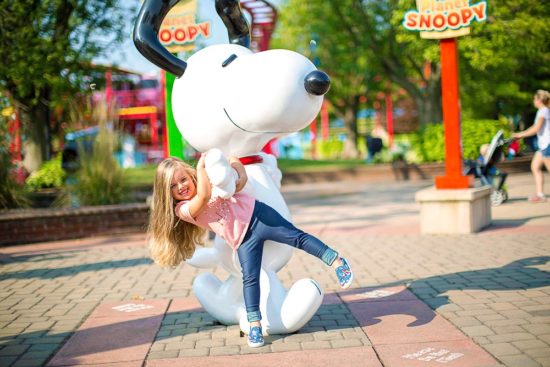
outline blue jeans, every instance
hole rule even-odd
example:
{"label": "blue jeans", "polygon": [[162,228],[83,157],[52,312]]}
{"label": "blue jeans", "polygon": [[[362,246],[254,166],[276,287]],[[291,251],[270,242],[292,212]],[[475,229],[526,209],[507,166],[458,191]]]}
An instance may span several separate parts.
{"label": "blue jeans", "polygon": [[302,250],[320,259],[330,266],[338,256],[337,252],[331,249],[317,238],[298,229],[284,218],[275,210],[262,202],[256,201],[250,224],[243,240],[237,251],[243,274],[243,293],[249,322],[262,320],[259,309],[260,289],[259,283],[264,241],[271,240],[289,245]]}

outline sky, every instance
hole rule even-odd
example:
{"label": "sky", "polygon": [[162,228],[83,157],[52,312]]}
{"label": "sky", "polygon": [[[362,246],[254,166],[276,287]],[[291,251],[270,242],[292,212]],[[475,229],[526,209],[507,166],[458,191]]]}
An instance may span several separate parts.
{"label": "sky", "polygon": [[[154,74],[158,74],[159,68],[152,64],[139,53],[135,47],[131,38],[133,27],[132,18],[137,17],[137,12],[134,17],[128,17],[124,19],[128,22],[126,32],[128,36],[122,45],[114,49],[110,52],[108,57],[99,58],[93,61],[102,64],[116,64],[120,67],[141,73]],[[208,45],[228,42],[227,32],[223,24],[215,11],[215,0],[198,0],[199,8],[197,21],[211,21],[212,36],[204,43]],[[138,12],[141,0],[128,0],[128,2],[134,3]],[[268,0],[273,5],[278,6],[285,0]]]}

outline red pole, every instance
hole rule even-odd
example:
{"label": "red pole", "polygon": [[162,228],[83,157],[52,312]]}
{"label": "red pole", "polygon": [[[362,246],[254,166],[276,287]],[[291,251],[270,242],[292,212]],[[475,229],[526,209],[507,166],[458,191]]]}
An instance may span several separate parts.
{"label": "red pole", "polygon": [[440,45],[442,76],[442,92],[443,114],[445,137],[445,151],[446,155],[445,164],[445,176],[435,177],[435,185],[437,189],[454,189],[469,188],[472,177],[462,175],[463,168],[461,144],[460,110],[457,47],[457,42],[455,38],[449,39],[441,39]]}
{"label": "red pole", "polygon": [[[166,117],[167,113],[166,108],[163,108],[162,119],[161,124],[162,130],[163,148],[164,158],[167,158],[169,156],[168,151],[168,138]],[[161,70],[161,78],[160,83],[161,81],[160,91],[161,95],[160,96],[161,104],[164,105],[166,97],[166,72],[163,70]]]}
{"label": "red pole", "polygon": [[106,83],[105,96],[107,105],[109,109],[113,106],[111,106],[112,92],[112,72],[109,68],[105,73]]}
{"label": "red pole", "polygon": [[328,113],[327,102],[324,100],[322,104],[321,111],[321,121],[322,139],[323,141],[327,141],[329,136],[329,118]]}
{"label": "red pole", "polygon": [[310,131],[311,151],[311,157],[312,159],[316,159],[317,154],[316,153],[316,146],[317,126],[317,122],[315,118],[310,125]]}
{"label": "red pole", "polygon": [[156,147],[158,144],[158,138],[156,122],[156,116],[157,116],[156,112],[154,113],[149,114],[149,119],[150,127],[151,139],[152,147]]}
{"label": "red pole", "polygon": [[388,90],[385,96],[386,102],[386,116],[387,122],[388,140],[388,144],[390,148],[393,146],[393,137],[394,133],[393,122],[393,105],[392,101],[390,84],[388,81]]}

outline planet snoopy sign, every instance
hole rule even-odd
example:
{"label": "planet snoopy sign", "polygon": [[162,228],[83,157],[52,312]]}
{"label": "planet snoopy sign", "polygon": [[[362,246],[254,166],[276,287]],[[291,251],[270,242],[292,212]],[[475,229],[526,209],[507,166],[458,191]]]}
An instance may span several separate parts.
{"label": "planet snoopy sign", "polygon": [[408,11],[404,16],[403,25],[407,30],[414,31],[421,31],[421,38],[429,38],[433,39],[450,38],[469,34],[469,26],[474,21],[480,22],[487,20],[487,2],[483,1],[471,4],[469,0],[417,0],[417,10]]}

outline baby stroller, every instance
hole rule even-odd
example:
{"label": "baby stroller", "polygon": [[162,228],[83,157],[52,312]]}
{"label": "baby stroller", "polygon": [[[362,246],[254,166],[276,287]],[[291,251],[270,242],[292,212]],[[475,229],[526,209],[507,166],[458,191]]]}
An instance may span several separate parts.
{"label": "baby stroller", "polygon": [[508,194],[505,186],[505,182],[508,174],[497,169],[495,165],[502,160],[505,146],[515,139],[511,138],[505,140],[503,131],[499,130],[493,137],[490,144],[485,146],[486,149],[482,149],[480,157],[476,161],[466,160],[464,174],[473,174],[484,185],[488,185],[492,186],[491,199],[492,206],[497,206],[508,200]]}

